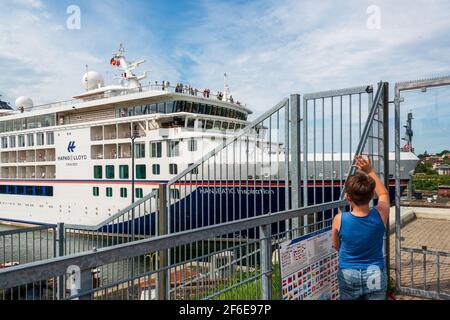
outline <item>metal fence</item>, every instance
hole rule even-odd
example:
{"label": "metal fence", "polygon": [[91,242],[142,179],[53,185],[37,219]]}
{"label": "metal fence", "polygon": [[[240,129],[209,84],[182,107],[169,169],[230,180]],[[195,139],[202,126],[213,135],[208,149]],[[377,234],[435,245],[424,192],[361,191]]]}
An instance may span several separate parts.
{"label": "metal fence", "polygon": [[[401,179],[400,172],[400,162],[396,161],[395,166],[395,182],[396,186],[395,201],[396,215],[395,242],[395,268],[396,288],[399,293],[436,299],[450,299],[450,294],[449,290],[450,268],[450,253],[436,248],[432,250],[426,247],[418,248],[407,247],[402,245],[401,215],[400,206],[401,193],[400,183]],[[395,155],[396,159],[400,158],[401,147],[400,126],[400,110],[403,99],[401,95],[404,92],[414,90],[424,90],[435,87],[446,87],[450,86],[450,77],[440,77],[438,78],[395,83]]]}
{"label": "metal fence", "polygon": [[[161,185],[158,193],[153,193],[97,226],[91,228],[59,225],[58,232],[65,249],[63,258],[10,267],[0,272],[0,286],[6,299],[69,299],[78,298],[101,299],[267,299],[280,297],[279,262],[275,249],[281,241],[328,228],[334,215],[347,204],[342,200],[345,178],[353,172],[353,155],[364,154],[372,157],[384,180],[386,176],[386,145],[382,145],[386,132],[381,129],[386,122],[387,100],[387,83],[379,83],[375,97],[370,86],[305,95],[303,105],[299,95],[292,95],[290,101],[286,99],[170,181]],[[139,239],[137,230],[144,230],[144,239]],[[78,242],[71,242],[70,237],[78,238]],[[37,292],[33,289],[38,285],[41,290]]]}

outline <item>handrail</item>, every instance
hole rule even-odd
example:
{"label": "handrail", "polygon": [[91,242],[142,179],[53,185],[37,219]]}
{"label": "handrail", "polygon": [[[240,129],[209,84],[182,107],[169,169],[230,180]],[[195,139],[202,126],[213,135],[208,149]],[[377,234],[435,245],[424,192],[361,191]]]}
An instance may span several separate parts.
{"label": "handrail", "polygon": [[0,288],[9,288],[26,284],[57,276],[63,275],[69,266],[74,265],[79,266],[81,270],[87,270],[123,259],[131,258],[153,252],[169,249],[173,247],[187,244],[218,236],[237,232],[257,227],[304,216],[316,212],[334,209],[344,206],[347,202],[341,200],[317,205],[268,214],[211,226],[150,238],[103,248],[46,260],[11,267],[0,271]]}
{"label": "handrail", "polygon": [[[141,88],[132,89],[128,89],[124,88],[124,90],[121,94],[117,95],[111,95],[99,97],[92,97],[84,101],[77,99],[72,99],[66,100],[45,104],[37,105],[32,108],[32,110],[43,110],[55,107],[63,106],[81,102],[95,101],[107,98],[124,96],[136,93],[143,92],[150,92],[157,91],[183,94],[189,96],[193,96],[193,95],[186,91],[180,92],[175,91],[176,87],[172,86],[165,86],[158,84],[148,84],[150,85],[141,86]],[[247,104],[238,103],[219,99],[217,95],[209,92],[209,97],[202,96],[203,92],[197,89],[197,93],[201,96],[195,95],[195,96],[204,98],[212,100],[213,98],[218,101],[229,103],[237,107],[248,108]]]}
{"label": "handrail", "polygon": [[130,212],[132,209],[137,207],[146,201],[147,201],[154,197],[156,198],[158,194],[158,190],[154,190],[149,194],[142,198],[127,206],[126,208],[122,209],[115,214],[100,223],[95,226],[78,225],[72,224],[65,224],[66,228],[83,230],[90,231],[96,231],[105,226],[109,223],[115,220],[125,214]]}
{"label": "handrail", "polygon": [[[357,155],[361,155],[367,141],[369,137],[369,133],[372,126],[375,115],[378,108],[381,102],[382,97],[384,88],[382,80],[378,83],[378,88],[370,110],[368,117],[360,138],[357,148],[355,152],[355,156]],[[352,164],[350,167],[347,177],[350,177],[356,170],[354,166],[355,162],[355,159],[352,159]],[[341,193],[340,199],[344,199],[345,191],[345,183]]]}

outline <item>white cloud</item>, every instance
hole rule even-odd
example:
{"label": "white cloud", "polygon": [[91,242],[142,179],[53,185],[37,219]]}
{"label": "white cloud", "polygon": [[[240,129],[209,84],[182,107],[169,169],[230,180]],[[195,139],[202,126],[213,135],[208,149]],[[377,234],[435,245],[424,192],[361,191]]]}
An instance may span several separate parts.
{"label": "white cloud", "polygon": [[450,25],[448,15],[450,4],[443,1],[376,1],[381,10],[381,30],[369,30],[366,26],[366,10],[372,1],[350,1],[337,3],[329,1],[305,1],[285,0],[268,2],[263,7],[258,0],[237,9],[232,5],[203,2],[204,16],[203,21],[192,26],[189,39],[180,38],[178,53],[180,57],[187,57],[196,63],[190,70],[195,82],[222,85],[220,76],[225,70],[229,73],[232,88],[237,98],[247,101],[259,111],[265,110],[290,93],[315,91],[376,82],[381,79],[391,81],[425,77],[438,73],[447,73],[450,69],[447,52],[450,46],[447,35]]}
{"label": "white cloud", "polygon": [[70,30],[66,28],[67,13],[63,10],[59,12],[52,10],[39,1],[18,1],[7,10],[0,11],[0,69],[2,73],[0,80],[0,93],[12,103],[20,94],[29,96],[38,104],[69,99],[82,91],[81,78],[85,71],[85,65],[89,64],[89,69],[102,72],[109,83],[113,81],[113,76],[120,71],[110,68],[109,59],[113,51],[117,50],[120,43],[124,43],[130,60],[145,58],[150,61],[141,68],[168,77],[178,78],[178,73],[166,59],[156,59],[157,45],[142,28],[130,28],[134,21],[121,14],[121,7],[117,4],[105,4],[97,2],[81,7],[81,30]]}

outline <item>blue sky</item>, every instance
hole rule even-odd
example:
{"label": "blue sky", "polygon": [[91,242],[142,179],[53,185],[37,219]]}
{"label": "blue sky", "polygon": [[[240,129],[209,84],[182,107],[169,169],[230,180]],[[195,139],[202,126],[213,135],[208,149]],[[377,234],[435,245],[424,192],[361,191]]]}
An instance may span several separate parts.
{"label": "blue sky", "polygon": [[[200,88],[209,87],[216,91],[223,88],[223,73],[227,71],[233,96],[249,105],[259,114],[293,92],[304,93],[372,83],[384,80],[393,84],[398,81],[450,74],[450,18],[450,2],[442,0],[406,1],[351,0],[347,1],[300,1],[296,0],[210,1],[203,0],[181,1],[131,0],[127,1],[99,0],[82,1],[0,0],[0,92],[6,100],[13,102],[17,96],[28,95],[38,104],[69,98],[83,90],[80,81],[87,63],[90,69],[100,71],[110,83],[115,71],[108,64],[111,54],[123,43],[130,60],[142,58],[148,60],[140,69],[150,71],[149,81],[161,80],[182,81]],[[431,103],[423,96],[406,99],[404,114],[410,106],[416,114],[417,134],[415,140],[418,151],[449,148],[450,118],[448,94],[439,92],[438,107],[433,96],[433,107],[439,111],[430,113],[426,107],[419,107]],[[81,8],[81,30],[70,30],[66,27],[67,7],[74,4]],[[377,5],[381,11],[380,29],[368,29],[366,23],[369,16],[366,11],[369,5]]]}

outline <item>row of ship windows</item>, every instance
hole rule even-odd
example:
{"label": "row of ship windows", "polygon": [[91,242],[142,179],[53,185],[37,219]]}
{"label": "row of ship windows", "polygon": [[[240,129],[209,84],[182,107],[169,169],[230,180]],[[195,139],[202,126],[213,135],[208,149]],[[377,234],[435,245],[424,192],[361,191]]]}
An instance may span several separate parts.
{"label": "row of ship windows", "polygon": [[[119,107],[115,109],[115,117],[122,117],[135,116],[156,113],[167,113],[184,112],[220,116],[247,121],[247,114],[243,112],[223,107],[186,101],[171,101],[155,104],[150,104],[127,107]],[[0,133],[55,126],[56,121],[54,112],[51,114],[28,117],[12,120],[0,121]]]}
{"label": "row of ship windows", "polygon": [[[95,145],[91,146],[91,159],[116,159],[117,157],[122,158],[131,158],[131,143],[124,143],[118,145],[114,144],[100,145]],[[166,142],[166,153],[167,157],[180,157],[180,148],[181,140],[170,140]],[[162,142],[150,142],[150,158],[162,158]],[[146,157],[146,144],[144,143],[136,142],[134,150],[134,157],[138,159]],[[198,141],[194,139],[189,139],[187,142],[187,150],[190,152],[196,152],[198,149]]]}
{"label": "row of ship windows", "polygon": [[34,116],[30,117],[26,117],[14,120],[0,121],[0,133],[5,132],[19,131],[23,130],[39,128],[46,127],[55,126],[55,114],[48,114],[46,115]]}
{"label": "row of ship windows", "polygon": [[6,137],[1,137],[1,148],[3,149],[21,147],[31,147],[35,146],[54,145],[54,132],[39,132],[35,134],[31,133],[24,135],[14,135]]}
{"label": "row of ship windows", "polygon": [[[142,164],[135,165],[135,178],[141,180],[147,178],[146,165]],[[130,179],[130,170],[128,165],[119,165],[119,179]],[[115,165],[105,165],[105,179],[115,179]],[[94,179],[103,179],[103,166],[94,166]],[[152,164],[152,175],[160,175],[161,171],[161,167],[160,164]],[[169,174],[174,175],[178,174],[178,164],[169,164]],[[198,172],[198,168],[194,168],[191,173],[196,175]],[[192,164],[188,164],[189,167]]]}
{"label": "row of ship windows", "polygon": [[223,107],[186,101],[171,101],[169,102],[164,102],[156,104],[150,104],[126,107],[122,107],[116,108],[116,117],[121,117],[134,116],[157,113],[162,113],[166,114],[179,112],[183,112],[201,114],[219,116],[247,121],[247,114],[243,112]]}
{"label": "row of ship windows", "polygon": [[[180,197],[180,191],[177,189],[170,189],[170,197],[173,199],[179,199]],[[139,199],[144,197],[143,189],[141,188],[135,188],[135,196],[138,200]],[[120,197],[123,198],[127,198],[128,196],[128,188],[122,187],[119,190]],[[96,186],[95,185],[92,189],[92,193],[94,197],[99,197],[100,195],[100,188]],[[111,187],[106,187],[105,190],[105,196],[111,198],[109,197],[113,197],[113,188]],[[158,191],[158,189],[154,189],[151,191]]]}
{"label": "row of ship windows", "polygon": [[45,196],[49,197],[53,196],[53,187],[51,186],[36,186],[10,185],[0,185],[0,194],[18,195],[35,196]]}

